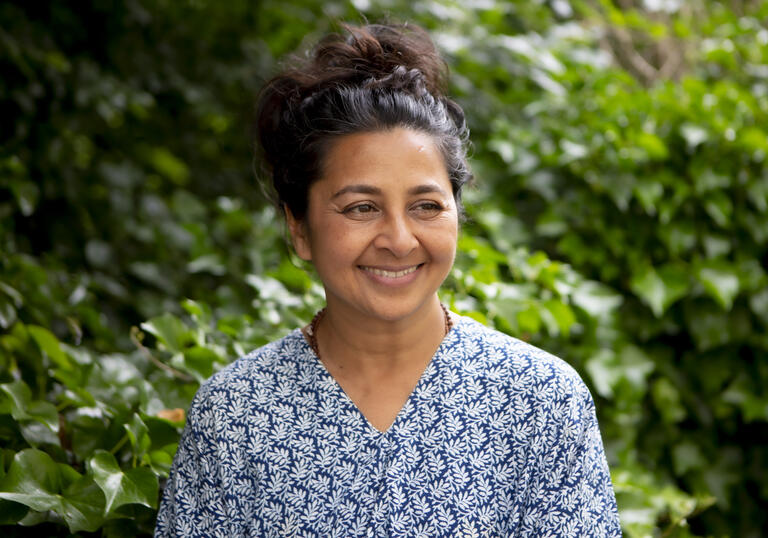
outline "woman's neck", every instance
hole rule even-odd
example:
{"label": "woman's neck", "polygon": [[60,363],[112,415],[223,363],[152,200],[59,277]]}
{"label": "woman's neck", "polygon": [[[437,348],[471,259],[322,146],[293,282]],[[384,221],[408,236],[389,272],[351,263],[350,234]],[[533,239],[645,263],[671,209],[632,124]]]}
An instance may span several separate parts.
{"label": "woman's neck", "polygon": [[391,321],[362,315],[358,312],[329,304],[317,328],[316,339],[322,361],[331,369],[344,371],[345,375],[358,375],[369,378],[384,376],[405,366],[412,367],[430,360],[445,336],[446,321],[444,312],[436,295],[421,308],[406,318]]}

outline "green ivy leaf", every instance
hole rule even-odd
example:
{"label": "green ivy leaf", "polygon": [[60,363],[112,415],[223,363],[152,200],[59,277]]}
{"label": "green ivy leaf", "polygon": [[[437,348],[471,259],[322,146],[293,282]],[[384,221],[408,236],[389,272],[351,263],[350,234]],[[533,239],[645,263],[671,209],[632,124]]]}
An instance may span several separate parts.
{"label": "green ivy leaf", "polygon": [[693,249],[696,245],[697,237],[695,224],[688,220],[677,220],[670,223],[657,231],[659,236],[665,244],[669,251],[670,255],[677,257]]}
{"label": "green ivy leaf", "polygon": [[752,310],[762,321],[768,327],[768,287],[760,292],[752,296],[749,303]]}
{"label": "green ivy leaf", "polygon": [[736,269],[725,262],[707,262],[698,267],[697,276],[707,292],[726,311],[730,310],[733,304],[734,299],[740,290],[739,279]]}
{"label": "green ivy leaf", "polygon": [[141,457],[148,449],[150,447],[151,441],[148,434],[148,428],[141,418],[137,413],[134,413],[132,419],[124,425],[124,427],[127,433],[137,459]]}
{"label": "green ivy leaf", "polygon": [[539,332],[541,325],[541,320],[538,309],[533,304],[529,304],[527,307],[517,312],[516,319],[519,330],[525,333],[535,333]]}
{"label": "green ivy leaf", "polygon": [[601,317],[609,314],[615,310],[622,302],[623,298],[618,294],[606,286],[593,281],[584,281],[574,290],[571,298],[574,305],[578,306],[590,315],[596,317]]}
{"label": "green ivy leaf", "polygon": [[[96,449],[105,447],[105,432],[107,431],[106,420],[99,411],[97,416],[90,416],[83,413],[82,410],[78,410],[70,420],[71,434],[71,447],[76,457],[80,460],[86,460]],[[120,431],[114,435],[116,436],[120,435]],[[89,412],[94,412],[92,408]]]}
{"label": "green ivy leaf", "polygon": [[245,282],[257,291],[262,301],[273,301],[282,305],[291,306],[298,306],[301,304],[297,297],[286,288],[283,283],[276,279],[271,277],[266,277],[254,274],[250,274],[245,276]]}
{"label": "green ivy leaf", "polygon": [[[86,531],[92,532],[97,530],[103,522],[102,514],[104,505],[104,496],[90,477],[80,475],[69,466],[55,463],[47,453],[30,447],[16,454],[6,475],[0,482],[0,499],[19,503],[38,512],[53,511],[64,519],[71,532]],[[61,491],[67,481],[73,482]]]}
{"label": "green ivy leaf", "polygon": [[194,342],[194,338],[192,332],[183,322],[173,315],[169,313],[164,314],[153,318],[141,324],[141,328],[152,334],[170,351],[174,353],[180,352],[190,343]]}
{"label": "green ivy leaf", "polygon": [[27,515],[29,508],[23,504],[8,500],[0,499],[0,525],[12,525],[17,523]]}
{"label": "green ivy leaf", "polygon": [[172,465],[173,457],[177,449],[177,445],[171,445],[170,450],[157,450],[149,452],[149,457],[151,469],[157,474],[161,476],[168,477]]}
{"label": "green ivy leaf", "polygon": [[15,322],[17,318],[17,314],[16,310],[12,304],[4,298],[0,296],[0,328],[4,329],[8,329]]}
{"label": "green ivy leaf", "polygon": [[71,368],[71,361],[63,351],[57,338],[49,330],[39,326],[33,325],[27,325],[29,333],[40,349],[43,352],[61,368]]}
{"label": "green ivy leaf", "polygon": [[91,477],[84,476],[66,489],[62,495],[61,508],[58,512],[65,520],[71,532],[75,533],[80,531],[95,532],[103,525],[104,519],[103,515],[105,503],[104,494]]}
{"label": "green ivy leaf", "polygon": [[657,270],[649,266],[635,274],[631,279],[630,288],[644,303],[650,307],[656,317],[660,318],[670,305],[686,295],[690,287],[690,283],[687,271],[684,266],[668,265]]}
{"label": "green ivy leaf", "polygon": [[60,446],[60,440],[56,433],[52,431],[49,427],[39,422],[32,420],[20,422],[19,426],[23,437],[31,446],[36,447],[45,444]]}
{"label": "green ivy leaf", "polygon": [[686,323],[699,351],[703,351],[727,344],[732,339],[730,320],[728,314],[709,300],[689,302],[685,307]]}
{"label": "green ivy leaf", "polygon": [[36,511],[55,510],[61,507],[59,495],[61,488],[61,482],[60,471],[56,463],[43,451],[37,449],[29,448],[16,454],[6,475],[0,482],[0,498],[23,504]]}
{"label": "green ivy leaf", "polygon": [[640,391],[644,391],[647,385],[646,380],[654,368],[654,363],[642,349],[633,345],[625,345],[620,351],[618,355],[619,360],[618,364],[623,378],[627,380],[630,384]]}
{"label": "green ivy leaf", "polygon": [[149,160],[157,172],[169,179],[173,183],[179,185],[183,185],[187,183],[189,176],[189,170],[185,162],[174,155],[169,149],[162,147],[156,147],[149,151]]}
{"label": "green ivy leaf", "polygon": [[[179,440],[179,432],[178,428],[183,426],[185,419],[185,412],[181,409],[166,409],[158,413],[159,416],[143,415],[143,421],[147,427],[151,442],[151,449],[165,449],[168,445],[177,443]],[[175,453],[171,451],[171,456]]]}
{"label": "green ivy leaf", "polygon": [[739,142],[744,145],[746,150],[750,152],[762,152],[764,155],[768,148],[768,137],[765,132],[764,129],[750,126],[741,130],[739,134]]}
{"label": "green ivy leaf", "polygon": [[757,208],[759,212],[764,213],[768,211],[768,177],[766,177],[766,173],[764,170],[763,176],[753,181],[747,188],[747,194],[753,205]]}
{"label": "green ivy leaf", "polygon": [[31,391],[24,381],[19,380],[0,385],[0,412],[9,413],[16,421],[35,421],[41,423],[52,432],[58,432],[59,428],[58,412],[53,404],[43,401],[33,401]]}
{"label": "green ivy leaf", "polygon": [[182,303],[182,306],[187,313],[200,325],[207,325],[210,323],[212,315],[210,306],[204,303],[203,303],[189,299],[185,299]]}
{"label": "green ivy leaf", "polygon": [[307,291],[311,288],[312,280],[306,271],[294,265],[287,259],[282,261],[277,269],[268,273],[268,275],[282,282],[288,287],[295,290]]}
{"label": "green ivy leaf", "polygon": [[634,193],[636,197],[640,202],[647,214],[652,216],[656,214],[657,210],[657,202],[661,199],[664,190],[662,184],[656,181],[642,181],[637,184],[634,189]]}
{"label": "green ivy leaf", "polygon": [[692,124],[683,124],[680,129],[681,134],[685,140],[689,148],[692,149],[709,139],[709,135],[706,129],[700,126]]}
{"label": "green ivy leaf", "polygon": [[651,394],[656,407],[661,415],[664,422],[668,424],[674,424],[684,419],[686,415],[685,410],[680,402],[680,398],[679,389],[673,385],[671,381],[665,377],[656,380],[652,385]]}
{"label": "green ivy leaf", "polygon": [[715,222],[722,228],[728,228],[731,220],[731,216],[733,212],[733,203],[729,197],[721,191],[709,193],[704,203],[704,207],[706,211]]}
{"label": "green ivy leaf", "polygon": [[613,398],[614,390],[620,379],[621,373],[615,365],[616,361],[616,355],[612,350],[602,349],[597,352],[586,362],[586,369],[598,394],[603,397],[608,398]]}
{"label": "green ivy leaf", "polygon": [[193,373],[198,382],[202,382],[213,374],[214,364],[218,362],[223,362],[221,358],[211,348],[199,346],[194,346],[184,351],[183,356],[183,363],[186,370]]}
{"label": "green ivy leaf", "polygon": [[30,181],[16,181],[11,183],[11,187],[15,196],[21,212],[26,218],[33,214],[39,200],[40,192],[36,184]]}
{"label": "green ivy leaf", "polygon": [[559,331],[564,335],[568,335],[572,326],[576,323],[576,318],[574,313],[570,306],[560,300],[550,299],[543,302],[544,309],[541,314],[548,313],[553,318]]}
{"label": "green ivy leaf", "polygon": [[89,460],[90,469],[95,481],[104,493],[106,500],[105,510],[107,514],[119,507],[126,504],[141,504],[155,509],[158,490],[158,479],[151,469],[144,467],[131,469],[126,472],[122,471],[113,455],[103,450],[99,450]]}
{"label": "green ivy leaf", "polygon": [[649,158],[653,160],[661,160],[667,157],[669,153],[668,149],[663,140],[654,133],[644,132],[638,133],[635,141],[639,147],[643,149],[647,153]]}
{"label": "green ivy leaf", "polygon": [[695,190],[698,194],[702,194],[712,192],[720,194],[722,190],[727,188],[731,184],[731,179],[726,175],[722,174],[718,174],[710,168],[708,167],[703,169],[700,173],[694,175],[694,184]]}
{"label": "green ivy leaf", "polygon": [[206,272],[218,276],[226,274],[227,269],[225,264],[220,255],[216,253],[211,253],[196,258],[190,261],[187,265],[187,271],[191,273],[197,273]]}
{"label": "green ivy leaf", "polygon": [[0,290],[11,299],[15,307],[21,307],[24,303],[22,294],[17,290],[15,288],[4,282],[0,281]]}
{"label": "green ivy leaf", "polygon": [[708,463],[701,452],[701,448],[697,445],[688,441],[684,441],[675,447],[672,451],[672,455],[677,475],[681,476],[690,470],[703,467]]}

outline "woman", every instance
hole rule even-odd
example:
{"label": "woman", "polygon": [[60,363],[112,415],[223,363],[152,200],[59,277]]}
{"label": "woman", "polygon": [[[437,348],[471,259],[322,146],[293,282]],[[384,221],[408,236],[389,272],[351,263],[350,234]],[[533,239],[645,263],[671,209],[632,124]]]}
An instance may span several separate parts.
{"label": "woman", "polygon": [[309,60],[273,79],[261,94],[258,115],[259,140],[298,255],[313,264],[325,289],[327,305],[307,326],[236,361],[203,385],[195,398],[164,495],[155,533],[160,536],[620,536],[615,501],[591,398],[575,371],[556,357],[448,311],[436,294],[453,263],[461,211],[461,188],[470,179],[465,152],[467,130],[461,108],[442,93],[445,67],[428,36],[416,26],[347,27],[348,37],[332,35],[320,43]]}

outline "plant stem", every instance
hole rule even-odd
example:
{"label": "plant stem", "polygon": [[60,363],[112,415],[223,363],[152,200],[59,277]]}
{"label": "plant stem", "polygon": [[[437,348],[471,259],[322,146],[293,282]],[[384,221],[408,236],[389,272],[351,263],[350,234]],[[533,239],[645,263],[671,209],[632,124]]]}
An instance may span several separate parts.
{"label": "plant stem", "polygon": [[128,434],[126,433],[110,451],[112,455],[116,454],[128,440],[129,438]]}

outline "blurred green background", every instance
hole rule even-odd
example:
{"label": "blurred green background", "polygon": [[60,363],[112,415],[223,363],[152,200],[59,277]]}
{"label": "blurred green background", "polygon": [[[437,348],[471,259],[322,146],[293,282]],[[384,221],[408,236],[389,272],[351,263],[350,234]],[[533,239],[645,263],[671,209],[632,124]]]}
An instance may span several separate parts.
{"label": "blurred green background", "polygon": [[301,51],[341,21],[410,20],[428,28],[452,67],[454,94],[469,116],[477,187],[466,194],[469,218],[461,234],[457,264],[441,296],[453,309],[561,355],[580,372],[595,396],[625,536],[768,536],[768,168],[768,3],[763,1],[600,0],[472,1],[336,0],[270,1],[150,0],[0,3],[0,525],[6,536],[138,536],[152,533],[157,501],[190,400],[201,381],[239,355],[308,321],[322,302],[322,289],[286,247],[284,229],[255,181],[250,128],[255,94],[287,54]]}

